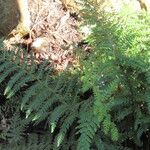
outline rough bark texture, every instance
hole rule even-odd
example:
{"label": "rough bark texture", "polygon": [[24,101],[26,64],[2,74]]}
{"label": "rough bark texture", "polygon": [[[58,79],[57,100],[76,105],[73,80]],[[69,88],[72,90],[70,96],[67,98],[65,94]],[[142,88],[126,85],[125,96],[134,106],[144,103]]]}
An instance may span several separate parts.
{"label": "rough bark texture", "polygon": [[30,22],[30,18],[28,9],[28,5],[27,1],[29,0],[0,0],[0,21],[1,19],[0,28],[0,36],[5,36],[9,34],[12,30],[18,26],[18,24],[22,24],[21,25],[24,29],[25,30],[29,30]]}

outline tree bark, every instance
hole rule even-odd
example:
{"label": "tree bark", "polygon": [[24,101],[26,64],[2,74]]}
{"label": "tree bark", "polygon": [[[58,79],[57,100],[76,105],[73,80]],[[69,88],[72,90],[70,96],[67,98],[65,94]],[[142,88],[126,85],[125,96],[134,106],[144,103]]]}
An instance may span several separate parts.
{"label": "tree bark", "polygon": [[147,5],[145,0],[138,0],[140,4],[141,9],[145,9],[143,10],[147,11]]}
{"label": "tree bark", "polygon": [[30,18],[30,14],[28,8],[28,0],[17,0],[18,5],[19,7],[20,19],[20,23],[21,23],[23,28],[27,31],[31,30],[30,29],[30,22],[31,24]]}
{"label": "tree bark", "polygon": [[14,28],[15,30],[15,31],[19,33],[20,32],[24,32],[24,34],[28,32],[29,32],[30,26],[30,16],[28,8],[28,0],[0,0],[0,21],[1,19],[0,28],[0,36],[6,36],[10,33],[11,33]]}

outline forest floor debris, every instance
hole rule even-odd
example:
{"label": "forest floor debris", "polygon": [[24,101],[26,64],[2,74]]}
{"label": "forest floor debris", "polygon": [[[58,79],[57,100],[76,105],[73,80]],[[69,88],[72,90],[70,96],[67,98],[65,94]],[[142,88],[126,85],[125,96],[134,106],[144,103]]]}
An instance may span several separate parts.
{"label": "forest floor debris", "polygon": [[31,17],[31,22],[32,22],[30,31],[29,35],[26,36],[20,39],[18,35],[14,35],[10,38],[5,40],[4,42],[6,47],[10,49],[15,45],[20,46],[18,47],[24,48],[25,51],[29,52],[33,52],[35,56],[37,62],[41,63],[40,62],[46,59],[50,61],[53,65],[56,70],[59,71],[65,70],[68,66],[73,65],[73,62],[75,62],[75,57],[73,53],[74,53],[75,47],[82,39],[82,37],[78,29],[80,22],[78,19],[78,13],[74,11],[72,10],[74,9],[67,9],[62,2],[58,0],[56,1],[49,0],[41,1],[33,0],[29,0],[29,9]]}

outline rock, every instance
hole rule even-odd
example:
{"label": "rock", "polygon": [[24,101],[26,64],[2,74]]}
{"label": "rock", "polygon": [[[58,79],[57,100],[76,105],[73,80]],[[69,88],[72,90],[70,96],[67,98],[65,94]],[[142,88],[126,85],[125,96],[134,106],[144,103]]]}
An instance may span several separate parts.
{"label": "rock", "polygon": [[31,48],[34,53],[40,53],[45,51],[45,49],[49,44],[47,38],[43,37],[38,37],[40,38],[36,38],[31,45]]}

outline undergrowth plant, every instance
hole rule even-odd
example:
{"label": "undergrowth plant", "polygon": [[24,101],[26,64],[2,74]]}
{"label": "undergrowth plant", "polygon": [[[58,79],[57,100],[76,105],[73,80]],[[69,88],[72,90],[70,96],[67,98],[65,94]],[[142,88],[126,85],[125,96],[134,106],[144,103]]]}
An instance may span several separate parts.
{"label": "undergrowth plant", "polygon": [[[126,9],[122,11],[118,14],[113,13],[107,13],[103,11],[99,11],[99,6],[97,1],[93,2],[89,1],[85,4],[88,6],[84,10],[86,15],[85,18],[85,23],[90,24],[95,26],[92,30],[91,34],[86,40],[91,47],[91,53],[88,57],[84,55],[83,66],[83,75],[81,79],[83,83],[82,90],[84,92],[90,89],[93,91],[94,99],[93,112],[97,117],[100,124],[104,133],[111,136],[112,140],[124,143],[124,145],[130,141],[136,145],[141,146],[145,142],[141,140],[145,134],[149,140],[150,116],[150,47],[150,17],[149,13],[143,12],[136,12],[130,11]],[[145,149],[149,149],[149,146],[145,148]]]}
{"label": "undergrowth plant", "polygon": [[93,112],[93,94],[88,91],[84,93],[82,91],[82,83],[80,79],[81,73],[77,72],[71,73],[67,71],[58,75],[54,74],[53,70],[49,63],[46,61],[39,65],[36,64],[32,55],[29,59],[29,56],[21,50],[17,52],[3,51],[0,52],[0,71],[1,95],[3,95],[1,102],[0,112],[1,122],[1,132],[0,136],[1,142],[1,149],[36,149],[49,149],[56,150],[60,149],[65,150],[82,150],[94,148],[100,144],[99,141],[107,147],[116,146],[110,143],[110,138],[106,141],[102,139],[106,137],[102,130],[97,117]]}
{"label": "undergrowth plant", "polygon": [[[45,61],[40,64],[36,64],[32,55],[27,54],[21,50],[17,52],[4,51],[0,51],[0,96],[2,97],[0,111],[1,122],[0,127],[0,131],[1,149],[25,149],[40,150],[44,149],[51,150],[126,150],[133,147],[147,149],[143,145],[144,140],[141,140],[144,135],[149,141],[150,113],[150,53],[149,49],[150,33],[150,18],[148,14],[144,13],[135,13],[123,12],[118,14],[110,13],[109,14],[99,10],[98,5],[87,1],[85,4],[84,14],[87,14],[84,19],[88,25],[94,25],[91,35],[86,40],[92,49],[88,56],[83,54],[80,55],[83,70],[70,72],[68,69],[62,73],[55,74],[49,62]],[[130,145],[131,141],[133,146]]]}
{"label": "undergrowth plant", "polygon": [[[69,71],[56,75],[55,75],[53,70],[47,61],[43,62],[42,64],[38,65],[34,62],[34,58],[30,57],[21,50],[16,53],[7,51],[1,51],[0,56],[0,82],[2,87],[1,92],[5,97],[3,98],[2,105],[6,107],[15,108],[8,112],[4,111],[1,106],[1,115],[5,119],[5,123],[6,127],[2,129],[1,135],[1,139],[5,144],[1,147],[4,148],[9,149],[10,147],[16,149],[23,149],[25,145],[29,148],[30,139],[33,133],[40,136],[39,129],[35,132],[34,129],[39,128],[49,134],[52,140],[47,139],[46,144],[49,140],[50,149],[62,149],[66,150],[73,149],[84,149],[85,145],[90,148],[90,143],[92,143],[92,139],[88,136],[93,137],[98,125],[97,120],[93,115],[91,106],[93,101],[91,97],[85,95],[81,91],[81,81],[79,77],[80,73],[76,72],[71,74]],[[42,142],[39,137],[39,147],[44,146]],[[31,149],[37,149],[37,145],[35,147]],[[23,140],[26,143],[22,144]],[[83,127],[86,125],[87,129]],[[87,138],[89,138],[89,142],[88,143]],[[80,133],[81,137],[79,138]],[[33,127],[33,131],[31,130]]]}
{"label": "undergrowth plant", "polygon": [[[25,53],[21,51],[17,53],[12,53],[3,51],[0,55],[0,82],[5,88],[1,92],[5,97],[2,102],[5,107],[11,107],[10,104],[15,103],[15,109],[8,115],[5,111],[3,115],[5,118],[9,118],[8,127],[3,131],[1,135],[2,139],[7,140],[10,145],[16,142],[20,142],[22,138],[24,138],[28,131],[28,126],[35,126],[41,123],[41,122],[45,122],[45,129],[48,129],[50,135],[55,134],[53,141],[55,144],[50,148],[54,149],[58,149],[62,147],[66,147],[63,149],[67,149],[67,145],[59,146],[66,139],[69,143],[69,139],[67,139],[66,135],[70,127],[77,119],[80,106],[85,102],[80,102],[80,94],[79,94],[81,82],[78,79],[78,75],[74,74],[72,76],[69,72],[63,73],[60,75],[55,75],[51,66],[49,66],[49,63],[45,61],[43,64],[37,65],[32,57],[29,60]],[[23,54],[22,60],[20,56]]]}

